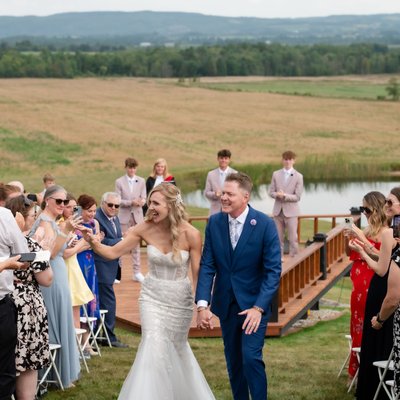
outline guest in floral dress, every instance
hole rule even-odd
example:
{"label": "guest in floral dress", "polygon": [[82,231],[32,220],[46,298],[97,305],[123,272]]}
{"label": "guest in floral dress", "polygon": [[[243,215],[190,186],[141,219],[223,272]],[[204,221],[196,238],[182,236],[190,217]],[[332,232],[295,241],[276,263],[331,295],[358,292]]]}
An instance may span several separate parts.
{"label": "guest in floral dress", "polygon": [[[39,286],[51,286],[53,275],[49,262],[32,262],[26,270],[14,270],[14,290],[12,295],[17,309],[17,330],[16,365],[17,374],[16,387],[16,399],[33,400],[35,396],[38,371],[49,364],[49,341],[47,313]],[[23,233],[28,233],[36,218],[34,203],[27,199],[23,195],[9,200],[6,205],[13,213]],[[43,250],[36,241],[27,237],[28,248],[32,252]]]}

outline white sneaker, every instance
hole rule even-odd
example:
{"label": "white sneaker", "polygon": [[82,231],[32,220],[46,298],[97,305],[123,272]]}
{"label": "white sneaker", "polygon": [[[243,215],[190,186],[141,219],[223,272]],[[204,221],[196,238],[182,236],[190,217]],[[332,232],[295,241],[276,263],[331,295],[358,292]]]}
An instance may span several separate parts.
{"label": "white sneaker", "polygon": [[143,274],[139,272],[138,273],[134,273],[133,280],[136,281],[141,282],[139,283],[143,282],[144,278]]}

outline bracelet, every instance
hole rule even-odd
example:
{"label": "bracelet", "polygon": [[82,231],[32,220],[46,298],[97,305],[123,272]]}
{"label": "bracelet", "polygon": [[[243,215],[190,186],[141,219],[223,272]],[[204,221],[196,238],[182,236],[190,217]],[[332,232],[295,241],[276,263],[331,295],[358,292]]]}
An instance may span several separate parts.
{"label": "bracelet", "polygon": [[255,305],[252,307],[252,308],[258,311],[262,314],[264,313],[264,310],[262,308]]}
{"label": "bracelet", "polygon": [[201,307],[197,307],[197,312],[203,311],[207,309],[207,307],[203,306],[199,306]]}
{"label": "bracelet", "polygon": [[376,316],[376,319],[379,324],[382,325],[384,324],[385,320],[380,319],[380,316],[379,311]]}

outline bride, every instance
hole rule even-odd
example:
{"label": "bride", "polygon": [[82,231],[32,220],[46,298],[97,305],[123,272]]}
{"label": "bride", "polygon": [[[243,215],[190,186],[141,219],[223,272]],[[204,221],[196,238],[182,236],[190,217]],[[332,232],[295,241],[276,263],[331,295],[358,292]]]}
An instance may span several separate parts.
{"label": "bride", "polygon": [[188,333],[192,319],[194,302],[191,283],[188,277],[189,263],[191,267],[194,287],[196,287],[201,253],[201,235],[188,221],[179,189],[169,183],[161,183],[152,190],[149,197],[145,222],[137,225],[128,232],[124,239],[112,247],[103,245],[87,232],[86,235],[95,252],[106,258],[115,259],[128,252],[143,239],[147,244],[149,271],[142,285],[139,299],[142,329],[142,337],[134,363],[124,383],[118,398],[120,400],[141,399],[152,400],[200,400],[215,399],[194,356],[187,340]]}

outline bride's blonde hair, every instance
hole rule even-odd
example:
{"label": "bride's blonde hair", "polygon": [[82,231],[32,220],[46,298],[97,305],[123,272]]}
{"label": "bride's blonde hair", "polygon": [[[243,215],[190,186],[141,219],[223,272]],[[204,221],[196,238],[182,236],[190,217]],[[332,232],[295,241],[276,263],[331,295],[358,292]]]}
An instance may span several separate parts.
{"label": "bride's blonde hair", "polygon": [[[147,203],[148,207],[152,193],[159,192],[164,196],[169,211],[168,216],[170,224],[172,245],[172,251],[174,259],[180,260],[179,239],[179,227],[182,222],[188,220],[188,216],[185,210],[185,206],[182,199],[180,191],[176,186],[170,183],[163,182],[152,189],[148,196]],[[150,221],[154,218],[149,208],[146,213],[145,220]]]}

